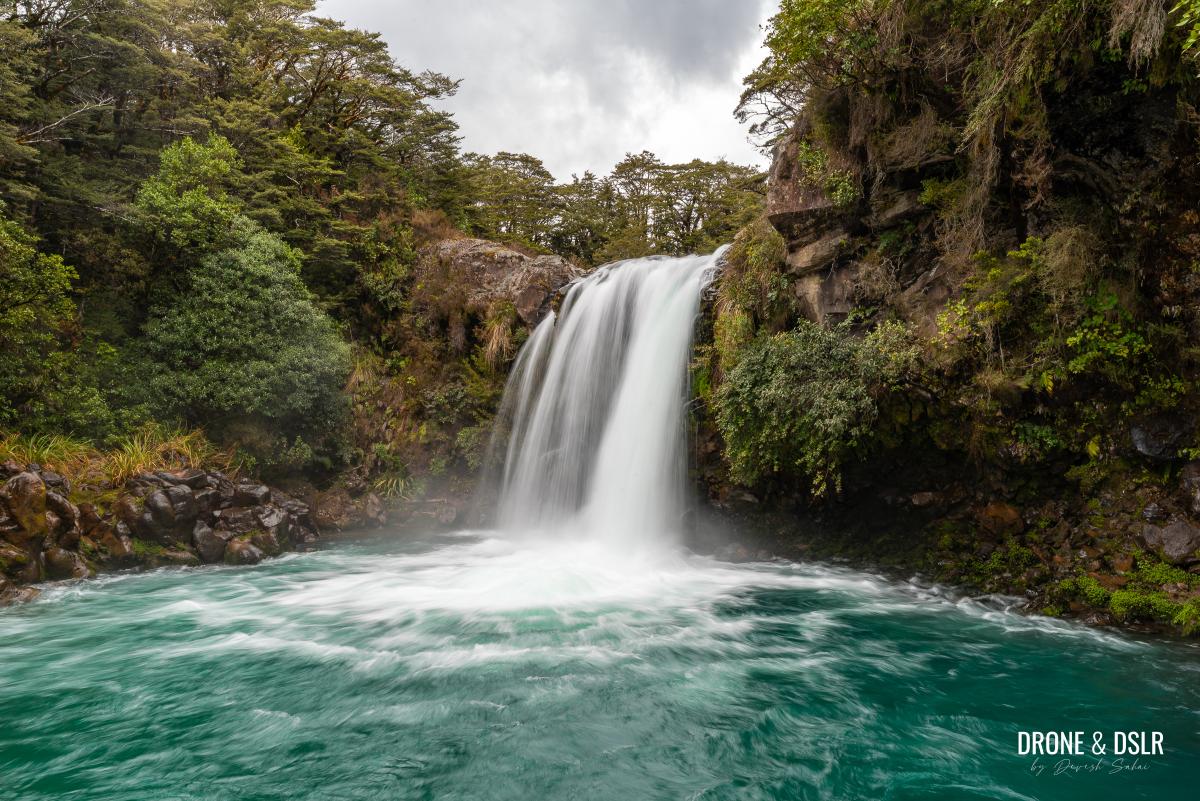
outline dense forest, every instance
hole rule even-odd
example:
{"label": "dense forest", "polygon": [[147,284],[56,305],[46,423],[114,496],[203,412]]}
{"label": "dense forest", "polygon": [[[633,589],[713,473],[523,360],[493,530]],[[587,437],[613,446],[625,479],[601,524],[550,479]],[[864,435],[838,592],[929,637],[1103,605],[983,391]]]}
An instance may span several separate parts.
{"label": "dense forest", "polygon": [[[534,155],[462,153],[455,122],[437,103],[457,90],[454,78],[397,64],[379,37],[315,15],[310,0],[36,0],[4,4],[0,19],[3,52],[0,115],[0,424],[12,449],[36,436],[62,450],[122,447],[136,434],[157,441],[196,427],[241,465],[257,471],[326,473],[376,459],[390,467],[393,488],[407,471],[387,445],[354,438],[352,409],[386,382],[407,388],[414,432],[434,405],[454,418],[487,415],[500,364],[472,362],[474,337],[431,355],[428,341],[443,336],[412,299],[421,248],[446,237],[483,236],[531,254],[557,252],[585,269],[602,261],[655,253],[711,251],[759,212],[764,191],[762,174],[726,162],[667,165],[648,152],[630,154],[604,178],[588,173],[558,184]],[[462,400],[469,383],[478,397],[468,410]]]}

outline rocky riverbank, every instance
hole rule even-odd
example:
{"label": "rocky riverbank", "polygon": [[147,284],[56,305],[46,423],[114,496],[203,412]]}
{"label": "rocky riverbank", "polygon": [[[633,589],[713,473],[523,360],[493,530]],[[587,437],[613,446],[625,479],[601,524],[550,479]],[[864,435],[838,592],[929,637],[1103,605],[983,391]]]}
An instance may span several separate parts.
{"label": "rocky riverbank", "polygon": [[149,472],[134,476],[117,489],[74,487],[68,478],[39,466],[8,463],[0,467],[0,590],[0,603],[28,600],[37,595],[36,583],[51,580],[76,579],[111,570],[220,563],[254,564],[269,556],[305,548],[318,539],[316,520],[310,505],[266,484],[232,478],[221,472],[195,469]]}

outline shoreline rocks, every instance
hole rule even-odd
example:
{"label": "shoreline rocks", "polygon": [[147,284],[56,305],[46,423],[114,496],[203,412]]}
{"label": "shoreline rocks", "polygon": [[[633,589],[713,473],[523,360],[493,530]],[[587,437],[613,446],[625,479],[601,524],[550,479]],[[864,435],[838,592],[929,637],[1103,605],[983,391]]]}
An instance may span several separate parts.
{"label": "shoreline rocks", "polygon": [[36,598],[37,588],[29,586],[43,581],[85,578],[107,570],[177,564],[254,564],[266,557],[305,547],[318,539],[317,525],[308,505],[281,490],[253,481],[236,479],[218,471],[189,470],[144,472],[129,479],[106,504],[98,499],[72,503],[70,484],[62,477],[37,465],[9,463],[0,466],[0,606]]}

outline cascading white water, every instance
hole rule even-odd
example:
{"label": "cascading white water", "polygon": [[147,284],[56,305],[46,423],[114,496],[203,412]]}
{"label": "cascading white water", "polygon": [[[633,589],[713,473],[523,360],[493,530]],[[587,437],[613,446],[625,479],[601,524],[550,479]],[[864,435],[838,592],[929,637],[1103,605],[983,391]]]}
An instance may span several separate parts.
{"label": "cascading white water", "polygon": [[566,533],[619,546],[642,549],[672,542],[680,532],[683,509],[685,425],[688,359],[702,291],[723,253],[724,248],[711,255],[678,258],[650,257],[603,266],[570,289],[559,313],[542,322],[522,349],[506,388],[504,406],[511,415],[511,428],[501,488],[499,523],[504,530]]}

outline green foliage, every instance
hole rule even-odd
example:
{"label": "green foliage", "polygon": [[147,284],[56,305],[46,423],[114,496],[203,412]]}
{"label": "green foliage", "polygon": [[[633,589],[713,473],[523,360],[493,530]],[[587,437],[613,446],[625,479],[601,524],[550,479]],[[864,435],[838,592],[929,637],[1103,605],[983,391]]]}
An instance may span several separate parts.
{"label": "green foliage", "polygon": [[69,297],[72,281],[77,275],[60,257],[37,252],[34,239],[12,220],[0,216],[0,425],[13,426],[37,398],[42,385],[53,377],[46,360],[61,348],[61,336],[72,322],[75,308]]}
{"label": "green foliage", "polygon": [[77,273],[58,256],[39,253],[34,239],[15,222],[0,215],[0,427],[20,427],[29,433],[64,432],[89,436],[107,436],[113,432],[118,420],[109,404],[109,391],[118,372],[113,348],[81,337],[76,320],[76,306],[69,296]]}
{"label": "green foliage", "polygon": [[1143,619],[1172,621],[1178,611],[1178,605],[1171,601],[1164,592],[1149,592],[1131,589],[1117,589],[1112,592],[1108,604],[1110,610],[1118,620]]}
{"label": "green foliage", "polygon": [[[229,433],[233,421],[262,420],[284,441],[302,436],[319,438],[339,425],[345,408],[340,391],[349,371],[349,352],[329,319],[314,306],[311,297],[299,276],[297,254],[275,236],[259,229],[236,246],[207,256],[188,272],[188,290],[153,312],[140,347],[144,358],[147,403],[164,419],[177,419]],[[286,460],[298,454],[264,453],[261,444],[256,455]]]}
{"label": "green foliage", "polygon": [[1080,597],[1093,607],[1100,608],[1106,607],[1110,598],[1110,593],[1101,586],[1096,579],[1085,575],[1062,580],[1058,585],[1058,589],[1069,597]]}
{"label": "green foliage", "polygon": [[805,481],[816,498],[840,490],[842,467],[871,443],[878,410],[878,398],[911,370],[915,355],[906,330],[898,324],[885,324],[864,338],[853,337],[844,327],[831,329],[804,322],[792,331],[760,337],[747,347],[716,393],[716,419],[725,441],[734,480],[751,485],[773,476],[792,477]]}
{"label": "green foliage", "polygon": [[764,216],[739,230],[725,256],[724,267],[717,280],[718,292],[714,325],[714,341],[719,370],[723,373],[734,367],[741,351],[752,341],[757,325],[770,330],[791,312],[789,280],[782,269],[786,253],[786,242]]}
{"label": "green foliage", "polygon": [[1135,328],[1131,314],[1121,306],[1115,294],[1107,293],[1089,300],[1090,313],[1065,340],[1071,357],[1067,364],[1068,371],[1074,374],[1089,372],[1100,373],[1118,383],[1124,383],[1136,373],[1136,365],[1150,353],[1150,347],[1144,335]]}
{"label": "green foliage", "polygon": [[501,153],[491,156],[469,155],[468,167],[472,188],[477,198],[468,215],[473,233],[541,251],[551,250],[593,264],[654,254],[681,255],[715,250],[755,216],[761,206],[762,176],[752,169],[723,161],[664,164],[652,153],[627,154],[608,176],[598,177],[589,172],[565,185],[557,185],[540,160],[525,154]]}
{"label": "green foliage", "polygon": [[1189,53],[1195,58],[1200,52],[1200,0],[1181,0],[1172,7],[1172,14],[1177,15],[1176,24],[1186,35],[1181,46],[1183,51]]}
{"label": "green foliage", "polygon": [[188,137],[161,150],[159,171],[144,182],[137,196],[137,206],[145,214],[157,233],[181,249],[210,250],[225,239],[240,210],[240,204],[230,198],[226,190],[233,178],[239,174],[239,161],[236,151],[224,137],[211,135],[203,145]]}
{"label": "green foliage", "polygon": [[1178,626],[1186,636],[1200,631],[1200,599],[1189,597],[1181,599],[1172,593],[1178,591],[1189,593],[1200,587],[1200,578],[1139,551],[1135,555],[1136,566],[1128,575],[1126,585],[1108,592],[1093,577],[1082,575],[1060,582],[1058,589],[1066,598],[1079,598],[1095,609],[1107,609],[1117,620],[1155,622]]}
{"label": "green foliage", "polygon": [[758,117],[751,133],[774,134],[791,124],[791,116],[801,109],[812,90],[828,90],[854,82],[878,48],[877,15],[889,4],[889,0],[782,0],[778,12],[768,23],[765,43],[769,56],[744,80],[745,88],[736,112],[742,120]]}
{"label": "green foliage", "polygon": [[827,152],[819,146],[803,140],[798,146],[797,159],[801,177],[808,185],[822,189],[835,206],[844,208],[852,206],[861,199],[862,193],[854,174],[848,170],[832,168]]}

